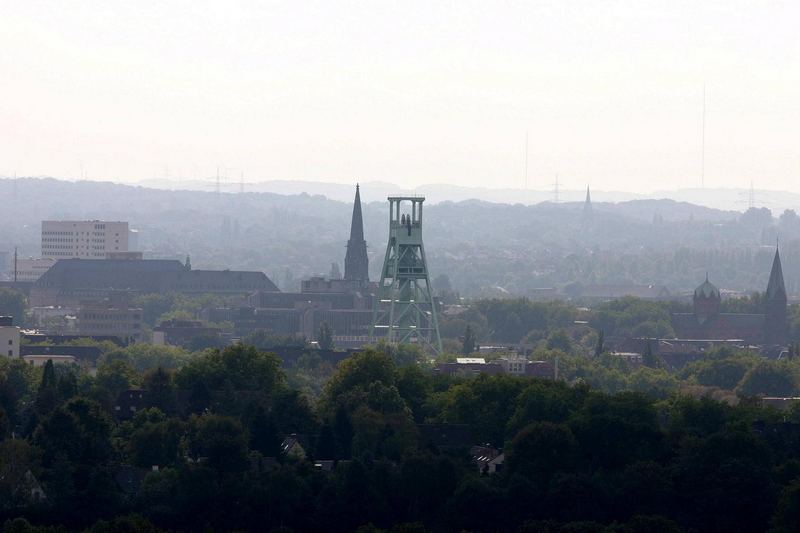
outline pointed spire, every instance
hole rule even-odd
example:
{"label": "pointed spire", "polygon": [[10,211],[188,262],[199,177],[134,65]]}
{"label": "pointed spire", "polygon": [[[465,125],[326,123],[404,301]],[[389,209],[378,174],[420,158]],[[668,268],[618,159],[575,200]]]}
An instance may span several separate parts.
{"label": "pointed spire", "polygon": [[787,297],[779,252],[779,249],[776,245],[776,249],[768,284],[766,294],[766,298],[769,300],[779,300],[786,301]]}
{"label": "pointed spire", "polygon": [[368,261],[366,243],[364,238],[362,213],[360,195],[360,188],[357,183],[352,215],[351,224],[350,238],[347,244],[347,250],[345,260],[345,268],[344,279],[351,280],[368,281]]}
{"label": "pointed spire", "polygon": [[593,213],[591,199],[590,190],[587,184],[586,197],[583,208],[582,217],[582,222],[584,226],[592,223]]}
{"label": "pointed spire", "polygon": [[363,229],[363,224],[359,185],[357,183],[351,222],[351,227],[350,240],[364,240]]}

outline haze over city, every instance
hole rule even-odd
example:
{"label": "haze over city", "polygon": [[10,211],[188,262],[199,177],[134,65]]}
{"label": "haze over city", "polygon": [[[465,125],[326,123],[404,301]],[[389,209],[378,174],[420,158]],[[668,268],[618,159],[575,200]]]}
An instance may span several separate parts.
{"label": "haze over city", "polygon": [[[342,183],[380,179],[409,188],[431,183],[525,189],[526,134],[528,188],[550,190],[557,175],[563,188],[641,192],[690,187],[732,187],[798,191],[797,125],[800,121],[800,43],[796,29],[800,6],[793,2],[540,2],[536,3],[180,2],[29,2],[3,3],[0,66],[5,82],[0,93],[0,174],[135,182],[153,178],[212,179],[219,168],[234,180],[296,179]],[[705,164],[702,153],[705,91]]]}
{"label": "haze over city", "polygon": [[800,520],[800,134],[800,2],[580,1],[170,1],[0,1],[0,533],[155,533],[209,531],[364,533],[797,533]]}

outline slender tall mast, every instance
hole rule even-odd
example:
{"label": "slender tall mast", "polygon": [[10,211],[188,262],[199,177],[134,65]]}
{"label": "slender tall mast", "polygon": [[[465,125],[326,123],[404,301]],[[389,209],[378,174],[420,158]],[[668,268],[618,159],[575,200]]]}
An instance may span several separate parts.
{"label": "slender tall mast", "polygon": [[701,155],[701,188],[704,188],[705,157],[705,140],[706,118],[706,87],[704,83],[703,88],[703,95],[702,118]]}
{"label": "slender tall mast", "polygon": [[554,191],[554,203],[559,203],[559,174],[557,173],[555,178]]}
{"label": "slender tall mast", "polygon": [[526,130],[525,142],[525,146],[524,169],[524,186],[526,193],[528,189],[528,142],[529,138],[528,133]]}

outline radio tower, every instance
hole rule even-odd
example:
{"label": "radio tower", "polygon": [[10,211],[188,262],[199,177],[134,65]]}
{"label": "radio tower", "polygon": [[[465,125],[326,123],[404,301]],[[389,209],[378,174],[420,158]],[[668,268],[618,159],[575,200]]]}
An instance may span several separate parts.
{"label": "radio tower", "polygon": [[704,83],[703,88],[702,117],[701,150],[701,188],[704,188],[705,162],[705,154],[706,120],[706,87]]}
{"label": "radio tower", "polygon": [[[379,337],[391,343],[415,343],[435,353],[441,353],[442,347],[433,295],[422,240],[422,208],[425,197],[390,197],[389,238],[378,287],[378,298],[374,308],[370,339],[372,343]],[[400,213],[404,205],[410,212]]]}
{"label": "radio tower", "polygon": [[554,203],[559,203],[559,176],[560,175],[556,174],[554,186]]}

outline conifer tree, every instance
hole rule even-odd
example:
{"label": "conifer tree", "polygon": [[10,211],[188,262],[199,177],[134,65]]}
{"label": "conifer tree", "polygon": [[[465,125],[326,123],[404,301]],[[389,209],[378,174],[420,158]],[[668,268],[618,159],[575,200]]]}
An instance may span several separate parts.
{"label": "conifer tree", "polygon": [[476,351],[477,347],[476,344],[476,338],[474,333],[470,325],[467,325],[465,330],[462,351],[463,355],[468,355]]}
{"label": "conifer tree", "polygon": [[35,407],[37,414],[42,415],[48,414],[58,406],[58,396],[57,377],[56,379],[54,364],[52,360],[48,360],[43,367],[42,378],[38,389],[35,403]]}
{"label": "conifer tree", "polygon": [[596,344],[595,349],[594,356],[597,357],[601,356],[605,352],[604,341],[604,330],[599,330]]}
{"label": "conifer tree", "polygon": [[333,333],[328,323],[326,322],[322,322],[319,329],[318,336],[318,342],[320,349],[325,350],[333,350],[334,348]]}

